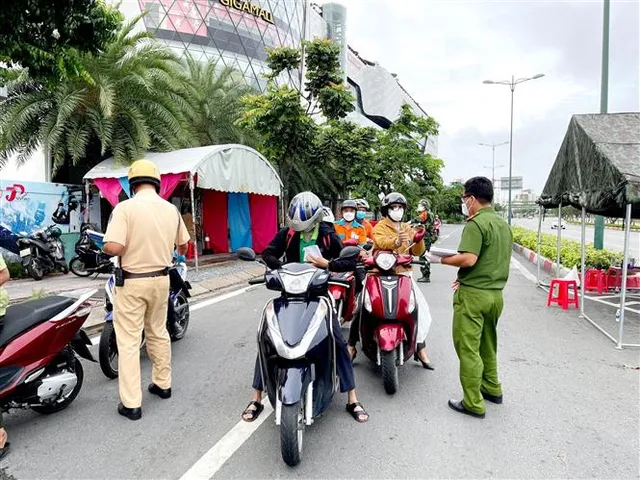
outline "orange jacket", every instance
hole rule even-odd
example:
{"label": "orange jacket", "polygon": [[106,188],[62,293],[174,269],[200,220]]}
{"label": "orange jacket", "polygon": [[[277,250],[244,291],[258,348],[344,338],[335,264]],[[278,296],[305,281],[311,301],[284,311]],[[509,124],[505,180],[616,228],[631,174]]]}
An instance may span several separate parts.
{"label": "orange jacket", "polygon": [[373,240],[373,227],[370,221],[366,219],[362,221],[362,223],[365,229],[367,239]]}
{"label": "orange jacket", "polygon": [[358,241],[358,244],[362,244],[367,242],[367,237],[365,227],[361,224],[355,220],[350,225],[343,219],[334,222],[334,226],[337,234],[341,241],[343,242],[347,240],[354,239]]}

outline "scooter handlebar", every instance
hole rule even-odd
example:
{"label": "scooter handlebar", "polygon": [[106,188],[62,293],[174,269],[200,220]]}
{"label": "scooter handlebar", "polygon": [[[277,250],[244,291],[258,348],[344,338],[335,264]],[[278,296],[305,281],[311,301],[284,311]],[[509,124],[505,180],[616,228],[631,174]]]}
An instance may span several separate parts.
{"label": "scooter handlebar", "polygon": [[249,280],[249,285],[257,285],[266,283],[266,280],[264,276],[256,278],[254,278]]}

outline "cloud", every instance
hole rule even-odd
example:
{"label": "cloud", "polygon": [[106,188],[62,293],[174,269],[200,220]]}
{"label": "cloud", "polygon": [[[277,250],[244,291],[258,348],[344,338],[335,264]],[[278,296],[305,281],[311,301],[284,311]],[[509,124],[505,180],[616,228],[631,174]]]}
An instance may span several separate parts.
{"label": "cloud", "polygon": [[[544,73],[545,78],[517,85],[514,99],[514,171],[524,175],[525,188],[534,188],[539,194],[554,160],[572,114],[599,111],[602,15],[602,1],[565,2],[525,1],[493,2],[407,0],[400,2],[377,0],[347,0],[347,41],[365,58],[376,61],[391,72],[396,73],[400,81],[416,100],[441,123],[440,155],[446,163],[445,178],[467,177],[479,173],[491,174],[483,166],[491,162],[491,150],[477,146],[478,142],[502,141],[509,139],[510,93],[508,86],[482,84],[484,79],[501,80]],[[609,111],[637,111],[640,86],[638,78],[639,59],[638,2],[613,1],[611,7],[610,71]],[[500,163],[508,163],[508,146],[500,150]]]}

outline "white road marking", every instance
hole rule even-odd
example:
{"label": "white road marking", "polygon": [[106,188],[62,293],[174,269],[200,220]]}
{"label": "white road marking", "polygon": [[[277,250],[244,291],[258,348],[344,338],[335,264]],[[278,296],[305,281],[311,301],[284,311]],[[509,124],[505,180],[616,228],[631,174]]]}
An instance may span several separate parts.
{"label": "white road marking", "polygon": [[249,423],[241,420],[195,463],[179,480],[203,480],[212,478],[216,473],[226,462],[250,437],[271,414],[273,410],[269,402],[265,401],[264,410],[260,416],[254,421]]}
{"label": "white road marking", "polygon": [[530,272],[518,261],[514,258],[512,256],[511,260],[511,264],[518,269],[523,276],[529,280],[535,283],[537,282],[537,279],[535,275],[534,275]]}

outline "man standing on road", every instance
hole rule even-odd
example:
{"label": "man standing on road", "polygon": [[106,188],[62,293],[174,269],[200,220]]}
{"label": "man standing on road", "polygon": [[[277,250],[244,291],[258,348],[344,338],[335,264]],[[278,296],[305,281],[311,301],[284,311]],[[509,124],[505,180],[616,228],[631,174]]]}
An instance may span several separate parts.
{"label": "man standing on road", "polygon": [[473,177],[465,183],[462,204],[463,214],[468,217],[462,236],[457,255],[442,258],[431,256],[430,263],[441,263],[459,268],[457,279],[454,283],[453,318],[453,341],[460,363],[460,380],[464,394],[462,401],[449,400],[449,406],[455,411],[480,418],[485,418],[485,400],[498,404],[502,403],[502,389],[497,370],[497,323],[503,309],[503,290],[508,279],[512,247],[512,234],[507,222],[497,215],[491,204],[493,200],[493,186],[490,180],[484,177]]}
{"label": "man standing on road", "polygon": [[146,337],[147,351],[153,363],[152,382],[149,386],[148,391],[164,399],[171,397],[171,351],[170,338],[166,328],[169,288],[168,267],[171,263],[175,245],[180,256],[185,254],[190,236],[176,207],[159,196],[161,182],[159,170],[151,161],[140,160],[133,163],[129,169],[128,178],[133,197],[117,205],[114,210],[104,238],[105,242],[104,251],[110,255],[119,256],[123,282],[119,282],[116,274],[116,292],[114,308],[114,321],[119,357],[119,387],[121,402],[118,406],[118,413],[132,420],[139,420],[142,415],[142,400],[139,352],[143,327]]}
{"label": "man standing on road", "polygon": [[[433,214],[429,209],[429,205],[428,200],[422,199],[419,203],[417,210],[419,217],[411,221],[411,223],[423,225],[426,231],[425,239],[426,251],[428,253],[431,249],[434,231],[434,219]],[[420,268],[422,276],[416,281],[420,283],[430,283],[431,270],[429,261],[426,255],[424,255],[420,258],[424,261]]]}

